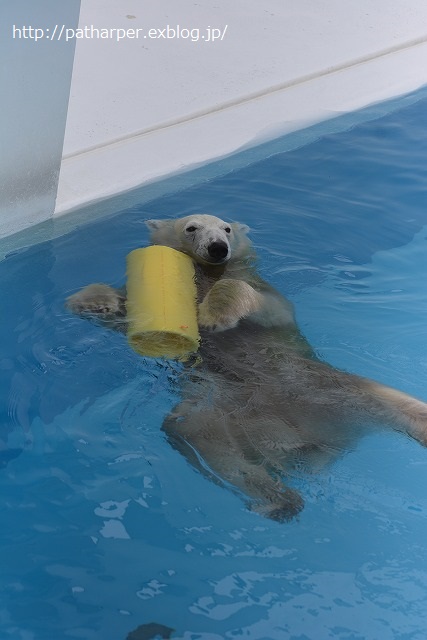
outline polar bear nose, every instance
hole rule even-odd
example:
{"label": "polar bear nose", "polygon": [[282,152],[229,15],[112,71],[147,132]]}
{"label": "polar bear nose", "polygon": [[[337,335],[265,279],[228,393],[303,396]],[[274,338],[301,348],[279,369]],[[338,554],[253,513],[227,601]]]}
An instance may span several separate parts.
{"label": "polar bear nose", "polygon": [[223,241],[218,241],[211,243],[208,247],[208,253],[210,257],[216,260],[221,260],[225,258],[228,254],[228,245]]}

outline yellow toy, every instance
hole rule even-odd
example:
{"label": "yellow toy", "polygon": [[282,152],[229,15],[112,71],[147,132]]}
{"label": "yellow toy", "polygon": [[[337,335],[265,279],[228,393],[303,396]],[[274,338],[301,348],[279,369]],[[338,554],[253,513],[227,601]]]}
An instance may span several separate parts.
{"label": "yellow toy", "polygon": [[127,257],[127,292],[128,340],[133,349],[140,354],[146,356],[184,359],[191,353],[197,351],[200,339],[197,321],[197,294],[193,261],[189,256],[166,246],[151,246],[146,248],[133,250]]}

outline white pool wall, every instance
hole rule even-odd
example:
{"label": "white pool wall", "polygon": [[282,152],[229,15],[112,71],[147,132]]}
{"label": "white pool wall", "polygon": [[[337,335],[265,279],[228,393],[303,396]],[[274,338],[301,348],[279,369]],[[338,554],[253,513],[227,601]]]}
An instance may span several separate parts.
{"label": "white pool wall", "polygon": [[[191,170],[280,136],[413,91],[427,83],[427,3],[423,0],[338,0],[285,2],[277,0],[176,0],[153,2],[140,0],[81,0],[79,31],[75,31],[75,56],[55,211],[46,213],[46,220],[60,221],[68,213],[80,211],[91,220],[94,202],[111,212],[107,199],[120,194],[140,193],[172,176],[182,176]],[[46,236],[35,229],[33,242]],[[11,222],[7,232],[12,235],[17,230]],[[212,28],[219,37],[212,43]],[[15,244],[28,243],[21,236]],[[28,215],[28,227],[34,222]]]}
{"label": "white pool wall", "polygon": [[[59,215],[93,202],[234,153],[240,149],[349,111],[411,91],[427,82],[427,3],[423,0],[338,0],[285,2],[276,0],[204,0],[164,0],[157,3],[134,0],[118,3],[114,0],[82,0],[80,26],[143,29],[140,39],[81,39],[77,45],[60,180],[55,215]],[[165,29],[169,24],[169,29],[199,29],[206,39],[148,38],[148,29]],[[219,29],[222,39],[207,42],[207,27]]]}
{"label": "white pool wall", "polygon": [[0,89],[1,93],[0,144],[0,238],[41,222],[53,215],[56,199],[72,73],[75,43],[39,37],[40,31],[34,31],[42,25],[52,34],[55,24],[78,25],[80,0],[70,0],[62,3],[55,0],[45,0],[41,3],[36,3],[32,0],[2,0],[0,4]]}

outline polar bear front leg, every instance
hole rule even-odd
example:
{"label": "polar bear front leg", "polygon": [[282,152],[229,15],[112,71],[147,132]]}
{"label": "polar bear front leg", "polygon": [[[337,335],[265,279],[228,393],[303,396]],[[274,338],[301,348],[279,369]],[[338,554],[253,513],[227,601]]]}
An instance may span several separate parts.
{"label": "polar bear front leg", "polygon": [[199,306],[199,325],[213,331],[223,331],[235,327],[241,319],[246,317],[258,311],[262,308],[264,298],[262,294],[258,293],[254,288],[242,280],[224,279],[215,283]]}

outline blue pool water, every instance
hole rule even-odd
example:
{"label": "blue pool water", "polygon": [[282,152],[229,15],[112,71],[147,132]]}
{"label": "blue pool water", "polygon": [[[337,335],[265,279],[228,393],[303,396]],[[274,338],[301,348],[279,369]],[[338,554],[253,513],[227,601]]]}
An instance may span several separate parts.
{"label": "blue pool water", "polygon": [[64,297],[92,281],[123,285],[126,253],[149,240],[143,219],[179,216],[202,211],[249,224],[259,254],[261,274],[295,303],[301,328],[320,355],[335,366],[388,383],[427,401],[427,243],[427,100],[423,98],[406,107],[342,133],[326,135],[301,149],[275,155],[234,172],[140,206],[8,257],[0,266],[2,289],[0,471],[1,492],[0,639],[5,640],[124,640],[130,631],[152,621],[177,629],[175,637],[187,639],[316,640],[424,640],[427,609],[427,451],[407,437],[393,432],[373,433],[326,471],[293,479],[307,502],[304,511],[291,523],[279,524],[248,512],[238,497],[199,474],[166,442],[160,423],[177,400],[176,364],[141,358],[129,349],[124,338],[66,313]]}

